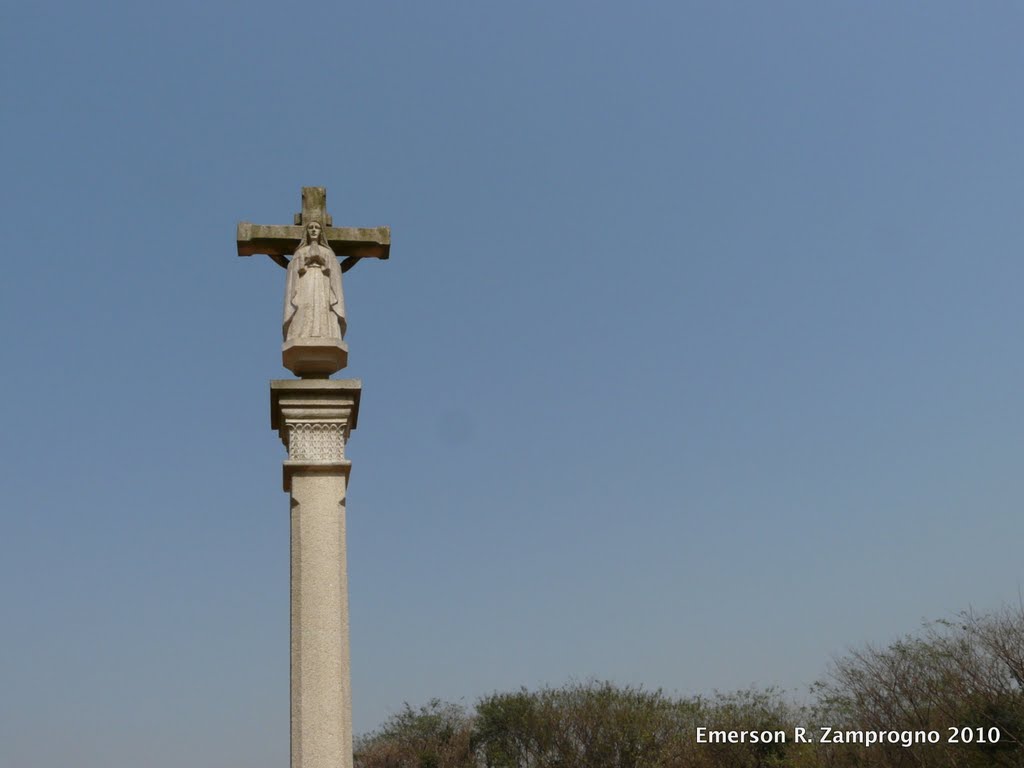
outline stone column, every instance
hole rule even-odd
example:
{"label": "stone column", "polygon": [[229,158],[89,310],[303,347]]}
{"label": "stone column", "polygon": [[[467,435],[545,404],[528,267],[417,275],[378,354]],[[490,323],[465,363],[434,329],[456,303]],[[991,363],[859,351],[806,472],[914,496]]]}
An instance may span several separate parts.
{"label": "stone column", "polygon": [[291,768],[352,768],[352,732],[345,518],[345,498],[351,463],[344,458],[345,443],[356,424],[361,386],[358,380],[301,379],[271,381],[271,422],[289,451],[284,466],[284,488],[291,496]]}

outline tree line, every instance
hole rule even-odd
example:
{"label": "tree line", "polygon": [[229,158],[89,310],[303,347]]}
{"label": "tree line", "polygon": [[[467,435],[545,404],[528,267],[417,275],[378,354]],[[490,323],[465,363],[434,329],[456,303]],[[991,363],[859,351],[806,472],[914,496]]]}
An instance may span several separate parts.
{"label": "tree line", "polygon": [[835,660],[822,680],[814,684],[802,704],[777,688],[685,697],[600,681],[574,682],[558,687],[491,693],[469,707],[436,699],[416,708],[406,704],[376,731],[356,739],[355,768],[770,768],[778,765],[799,768],[1004,768],[1024,766],[1024,610],[1019,607],[985,615],[966,613],[953,620],[926,624],[920,631],[885,646],[865,646]]}

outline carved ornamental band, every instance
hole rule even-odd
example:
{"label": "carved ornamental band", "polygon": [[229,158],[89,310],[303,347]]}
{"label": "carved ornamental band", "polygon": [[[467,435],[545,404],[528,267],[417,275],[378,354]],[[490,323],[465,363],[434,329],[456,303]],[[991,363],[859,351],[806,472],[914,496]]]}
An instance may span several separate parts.
{"label": "carved ornamental band", "polygon": [[293,461],[326,462],[344,462],[344,449],[346,437],[346,424],[339,422],[294,422],[288,424],[288,458]]}

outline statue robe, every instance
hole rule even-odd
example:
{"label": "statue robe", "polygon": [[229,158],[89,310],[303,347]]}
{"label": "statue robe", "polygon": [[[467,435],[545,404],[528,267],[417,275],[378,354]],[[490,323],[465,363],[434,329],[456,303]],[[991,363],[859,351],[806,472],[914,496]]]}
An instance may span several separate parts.
{"label": "statue robe", "polygon": [[285,341],[304,339],[326,338],[343,339],[346,328],[346,322],[341,280],[341,270],[334,253],[329,247],[321,243],[310,243],[299,248],[289,262],[287,273],[284,308],[283,333]]}

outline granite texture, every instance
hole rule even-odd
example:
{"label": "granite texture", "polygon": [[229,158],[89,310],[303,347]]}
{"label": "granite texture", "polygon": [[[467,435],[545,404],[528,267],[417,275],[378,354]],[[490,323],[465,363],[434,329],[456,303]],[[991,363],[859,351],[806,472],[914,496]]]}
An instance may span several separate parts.
{"label": "granite texture", "polygon": [[304,379],[271,381],[271,423],[289,452],[284,465],[284,489],[291,494],[291,768],[352,768],[352,726],[345,518],[345,500],[351,464],[345,457],[345,444],[357,420],[361,383],[357,380]]}

